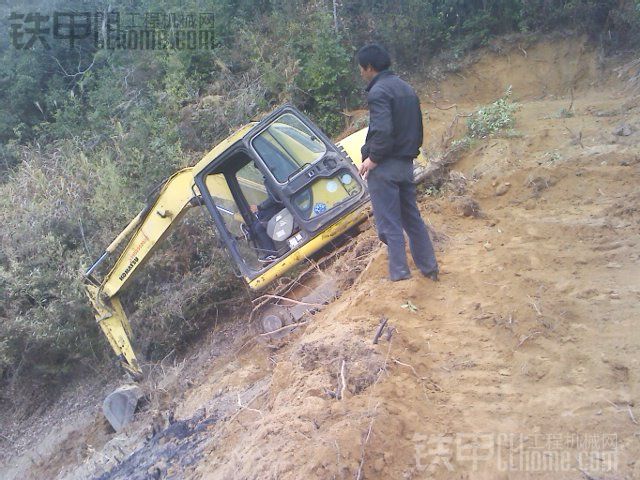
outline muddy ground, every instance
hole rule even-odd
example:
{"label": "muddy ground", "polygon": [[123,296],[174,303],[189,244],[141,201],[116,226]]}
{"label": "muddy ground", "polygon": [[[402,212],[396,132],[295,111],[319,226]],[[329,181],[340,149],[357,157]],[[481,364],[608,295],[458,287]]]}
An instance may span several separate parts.
{"label": "muddy ground", "polygon": [[[64,402],[17,425],[5,418],[0,474],[4,478],[364,479],[640,479],[639,301],[640,297],[640,107],[633,56],[605,58],[583,40],[558,38],[542,42],[511,39],[483,52],[437,82],[417,82],[428,121],[426,127],[428,151],[435,156],[457,113],[463,115],[500,96],[509,84],[520,106],[514,132],[476,141],[460,155],[443,187],[423,192],[420,202],[424,217],[434,232],[442,279],[437,284],[414,273],[413,279],[397,283],[386,282],[386,254],[369,227],[330,269],[349,281],[339,298],[275,347],[256,341],[245,318],[220,323],[187,358],[156,366],[146,385],[152,399],[121,434],[110,433],[99,413],[98,402],[111,385],[88,386],[82,401],[71,407]],[[383,317],[389,323],[377,344],[371,342]],[[463,135],[464,117],[451,131]]]}

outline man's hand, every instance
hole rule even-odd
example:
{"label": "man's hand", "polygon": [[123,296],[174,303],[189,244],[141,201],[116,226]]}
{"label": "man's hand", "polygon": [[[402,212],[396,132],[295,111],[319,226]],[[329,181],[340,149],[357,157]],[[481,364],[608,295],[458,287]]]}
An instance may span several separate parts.
{"label": "man's hand", "polygon": [[370,171],[374,169],[378,166],[378,164],[374,162],[369,158],[366,158],[362,163],[359,168],[359,173],[362,177],[362,178],[366,180]]}

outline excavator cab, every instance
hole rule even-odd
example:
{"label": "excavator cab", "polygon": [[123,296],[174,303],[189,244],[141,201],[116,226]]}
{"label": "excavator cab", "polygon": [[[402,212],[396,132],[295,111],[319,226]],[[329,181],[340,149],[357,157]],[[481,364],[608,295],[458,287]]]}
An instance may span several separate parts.
{"label": "excavator cab", "polygon": [[241,274],[253,288],[262,286],[273,276],[264,274],[272,269],[282,269],[281,261],[315,238],[317,233],[362,203],[366,195],[366,189],[352,161],[300,112],[291,106],[284,106],[253,127],[237,142],[195,174],[194,179],[202,201],[211,214],[220,237],[226,245]]}

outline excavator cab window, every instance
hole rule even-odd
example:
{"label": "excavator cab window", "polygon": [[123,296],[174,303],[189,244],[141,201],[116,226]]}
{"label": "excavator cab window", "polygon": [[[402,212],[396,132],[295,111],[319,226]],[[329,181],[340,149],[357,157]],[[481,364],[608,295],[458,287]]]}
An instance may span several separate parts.
{"label": "excavator cab window", "polygon": [[304,122],[301,114],[290,107],[279,114],[273,115],[267,126],[251,139],[251,145],[258,156],[290,203],[292,212],[305,226],[314,230],[338,213],[334,208],[343,206],[362,196],[364,189],[362,182],[355,172],[350,161],[315,127]]}
{"label": "excavator cab window", "polygon": [[314,135],[312,131],[291,113],[285,113],[252,140],[253,147],[278,183],[285,184],[291,176],[318,160],[326,153],[326,148],[322,141]]}
{"label": "excavator cab window", "polygon": [[[258,255],[252,244],[247,227],[247,220],[243,215],[242,201],[238,202],[234,196],[226,175],[221,172],[207,175],[206,180],[207,187],[226,228],[226,232],[231,237],[239,241],[237,243],[238,252],[246,264],[252,268],[259,268]],[[250,194],[252,199],[259,198],[263,193],[258,185],[256,189],[245,188],[247,194]]]}
{"label": "excavator cab window", "polygon": [[281,256],[289,250],[288,245],[268,231],[269,221],[284,209],[284,205],[265,183],[264,174],[255,166],[254,162],[249,162],[235,172],[235,180],[242,195],[242,202],[249,207],[249,215],[245,220],[243,227],[245,238],[253,247],[253,252],[257,257],[258,263],[252,262],[252,268],[260,267]]}
{"label": "excavator cab window", "polygon": [[[275,246],[270,240],[265,246],[265,232],[255,230],[260,228],[257,216],[258,208],[266,202],[269,197],[263,175],[246,152],[240,151],[231,156],[214,171],[210,172],[205,178],[205,184],[218,213],[224,225],[224,233],[233,243],[233,247],[244,264],[252,270],[262,270],[265,256],[278,255]],[[218,230],[222,231],[219,224]]]}

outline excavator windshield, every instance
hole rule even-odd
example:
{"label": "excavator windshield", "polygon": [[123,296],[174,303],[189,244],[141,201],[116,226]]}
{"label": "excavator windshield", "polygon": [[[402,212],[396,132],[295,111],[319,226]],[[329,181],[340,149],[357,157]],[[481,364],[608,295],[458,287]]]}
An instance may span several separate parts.
{"label": "excavator windshield", "polygon": [[326,145],[305,125],[295,116],[290,113],[286,113],[281,116],[264,131],[255,137],[252,142],[253,147],[278,182],[282,184],[287,182],[290,177],[308,165],[312,164],[324,156],[326,152]]}

